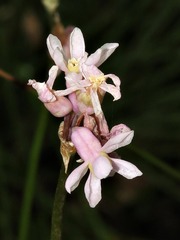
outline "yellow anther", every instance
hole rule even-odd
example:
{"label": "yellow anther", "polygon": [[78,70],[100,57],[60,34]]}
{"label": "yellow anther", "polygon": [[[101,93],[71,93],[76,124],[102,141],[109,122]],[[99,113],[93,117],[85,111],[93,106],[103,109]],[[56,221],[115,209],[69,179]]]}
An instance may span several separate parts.
{"label": "yellow anther", "polygon": [[98,76],[93,76],[89,77],[89,81],[92,83],[93,87],[98,87],[105,81],[105,77],[103,74]]}
{"label": "yellow anther", "polygon": [[71,72],[75,72],[78,73],[79,71],[79,61],[74,58],[70,59],[68,61],[68,66],[67,66],[69,71]]}

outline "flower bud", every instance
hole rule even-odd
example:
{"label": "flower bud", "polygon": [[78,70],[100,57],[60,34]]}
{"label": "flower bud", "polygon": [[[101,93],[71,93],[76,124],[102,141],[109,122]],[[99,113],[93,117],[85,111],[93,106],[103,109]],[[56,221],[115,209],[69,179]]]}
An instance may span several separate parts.
{"label": "flower bud", "polygon": [[59,0],[42,0],[42,3],[48,12],[52,13],[55,12],[55,11],[59,5]]}
{"label": "flower bud", "polygon": [[44,103],[45,106],[51,113],[52,114],[56,117],[63,117],[70,113],[72,110],[72,105],[70,101],[65,97],[60,96],[62,97],[57,97],[57,100],[53,102],[48,102]]}

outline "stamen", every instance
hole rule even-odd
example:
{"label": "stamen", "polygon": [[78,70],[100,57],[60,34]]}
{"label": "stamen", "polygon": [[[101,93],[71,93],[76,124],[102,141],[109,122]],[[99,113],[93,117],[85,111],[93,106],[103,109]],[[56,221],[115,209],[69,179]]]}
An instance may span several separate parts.
{"label": "stamen", "polygon": [[68,66],[67,66],[69,71],[71,72],[75,72],[78,73],[79,71],[79,61],[77,59],[73,58],[71,59],[69,59],[68,62]]}
{"label": "stamen", "polygon": [[105,77],[104,74],[102,74],[98,76],[93,76],[89,77],[89,81],[92,83],[93,87],[99,88],[98,87],[105,81]]}

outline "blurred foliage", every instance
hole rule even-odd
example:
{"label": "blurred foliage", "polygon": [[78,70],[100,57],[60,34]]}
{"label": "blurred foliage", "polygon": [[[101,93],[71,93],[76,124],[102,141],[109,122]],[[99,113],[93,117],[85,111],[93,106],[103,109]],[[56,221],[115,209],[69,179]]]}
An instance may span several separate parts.
{"label": "blurred foliage", "polygon": [[[107,42],[117,42],[121,45],[112,56],[105,62],[101,68],[105,73],[116,73],[121,79],[122,100],[112,103],[112,97],[107,95],[102,105],[110,127],[121,122],[126,124],[136,132],[132,146],[118,150],[119,154],[139,167],[144,174],[142,177],[129,181],[118,175],[103,181],[103,199],[95,209],[90,209],[85,199],[83,191],[84,179],[77,190],[68,196],[64,211],[64,240],[86,240],[90,239],[105,240],[179,240],[179,212],[180,194],[178,186],[180,171],[179,155],[180,133],[180,85],[179,81],[180,71],[179,63],[180,57],[180,2],[175,0],[167,1],[139,0],[135,1],[125,0],[76,0],[62,0],[59,9],[64,26],[72,25],[80,27],[85,37],[87,52],[93,52],[100,46]],[[0,8],[0,69],[11,75],[14,81],[0,77],[1,83],[0,93],[2,101],[1,110],[0,169],[0,239],[5,240],[17,239],[21,212],[22,200],[34,138],[38,128],[42,110],[42,105],[38,99],[36,93],[26,87],[27,80],[32,78],[42,81],[47,80],[48,70],[53,62],[48,56],[46,44],[46,38],[51,31],[50,20],[48,15],[40,1],[10,0],[12,1],[1,1]],[[56,119],[48,113],[48,120],[44,127],[44,136],[38,150],[40,155],[38,165],[37,174],[34,178],[35,182],[35,191],[32,195],[33,199],[29,229],[28,239],[49,239],[50,234],[51,212],[61,158],[59,154],[59,140],[57,134],[58,127],[61,119]],[[58,84],[63,87],[63,75]]]}

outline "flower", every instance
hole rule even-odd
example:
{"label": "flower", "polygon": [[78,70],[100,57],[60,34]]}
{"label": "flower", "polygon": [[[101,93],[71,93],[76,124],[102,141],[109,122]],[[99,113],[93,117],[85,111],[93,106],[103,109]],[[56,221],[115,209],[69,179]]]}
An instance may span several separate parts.
{"label": "flower", "polygon": [[48,36],[47,41],[47,46],[50,54],[55,63],[62,71],[67,72],[74,72],[78,73],[79,71],[79,67],[80,61],[87,57],[86,56],[85,50],[84,39],[81,30],[77,28],[75,28],[70,35],[70,43],[69,47],[70,53],[70,59],[68,59],[68,56],[65,56],[65,53],[61,43],[59,39],[55,36],[51,34]]}
{"label": "flower", "polygon": [[[66,76],[66,83],[67,89],[57,91],[57,96],[62,96],[69,95],[69,98],[73,106],[73,110],[77,113],[83,113],[92,114],[95,112],[96,115],[100,114],[102,111],[100,103],[101,102],[105,92],[108,92],[112,94],[114,98],[114,100],[118,100],[120,97],[120,89],[119,91],[120,82],[119,78],[113,74],[104,75],[97,67],[101,65],[115,50],[118,46],[118,43],[107,43],[102,46],[89,56],[85,51],[85,44],[83,35],[80,29],[76,27],[70,34],[69,43],[69,55],[66,48],[66,52],[59,39],[55,35],[50,34],[47,39],[47,46],[50,54],[55,63],[61,70],[65,72]],[[108,78],[111,78],[115,86],[108,84],[104,81]]]}
{"label": "flower", "polygon": [[[70,73],[66,78],[67,89],[65,90],[61,90],[57,91],[57,95],[59,96],[63,96],[74,93],[77,95],[73,95],[73,99],[71,96],[70,98],[73,105],[73,108],[82,113],[86,113],[91,114],[95,113],[96,115],[97,116],[102,113],[101,103],[104,96],[105,92],[109,92],[114,98],[114,101],[120,99],[121,96],[120,91],[120,78],[113,74],[109,74],[105,75],[95,66],[93,65],[89,66],[83,63],[82,68],[82,73],[84,78],[82,80],[81,75]],[[106,83],[106,79],[109,79],[107,78],[111,78],[114,84],[115,85]]]}
{"label": "flower", "polygon": [[136,166],[131,163],[124,160],[110,157],[108,154],[123,146],[129,144],[132,140],[134,132],[124,125],[118,125],[110,132],[109,139],[102,147],[98,139],[96,138],[90,130],[84,127],[75,127],[72,132],[71,139],[83,163],[72,172],[68,177],[66,181],[65,186],[66,190],[70,193],[79,185],[80,181],[89,169],[90,171],[89,175],[84,187],[85,195],[89,203],[90,207],[94,207],[98,204],[101,199],[101,180],[109,176],[115,172],[129,179],[142,175],[142,173]]}
{"label": "flower", "polygon": [[65,97],[56,95],[56,91],[52,90],[53,85],[58,73],[58,67],[53,65],[49,71],[49,77],[46,83],[44,82],[36,82],[36,80],[30,80],[28,81],[28,85],[32,85],[32,87],[36,90],[38,94],[38,98],[43,102],[45,106],[54,116],[58,117],[62,117],[66,115],[72,111],[72,105],[70,101]]}
{"label": "flower", "polygon": [[[104,97],[105,92],[109,92],[114,98],[113,102],[114,101],[119,100],[121,96],[120,91],[120,78],[113,74],[109,74],[105,75],[95,66],[93,65],[89,66],[85,64],[84,64],[82,69],[84,78],[90,82],[90,86],[88,89],[88,90],[90,93],[91,100],[93,107],[94,111],[97,116],[102,112],[101,105],[102,98]],[[113,80],[114,85],[106,83],[106,79],[108,79],[109,78]],[[83,98],[82,101],[84,100]]]}
{"label": "flower", "polygon": [[[55,36],[50,34],[47,39],[47,45],[49,53],[55,64],[49,71],[49,77],[47,81],[41,83],[34,80],[29,80],[28,85],[30,85],[38,92],[38,97],[44,104],[47,109],[56,117],[65,117],[63,123],[61,124],[58,132],[61,143],[60,151],[64,162],[66,173],[71,155],[77,152],[81,158],[77,162],[82,163],[76,169],[71,172],[66,181],[65,186],[67,192],[71,193],[79,184],[84,175],[89,171],[88,177],[84,187],[85,195],[91,208],[95,207],[101,199],[101,180],[117,173],[128,179],[132,179],[143,174],[136,166],[129,162],[121,159],[114,151],[119,148],[130,144],[134,135],[133,131],[123,124],[116,125],[110,131],[101,107],[102,100],[106,92],[110,93],[114,97],[113,101],[119,100],[121,96],[120,89],[120,78],[114,74],[105,74],[97,68],[115,51],[119,44],[117,43],[107,43],[96,50],[93,54],[89,55],[85,50],[85,44],[83,34],[79,28],[71,27],[59,35],[61,41]],[[62,70],[65,74],[66,86],[66,90],[53,90],[53,85],[57,76]],[[106,81],[111,78],[112,84]]]}
{"label": "flower", "polygon": [[47,45],[50,55],[58,67],[67,74],[68,73],[72,72],[79,73],[81,72],[81,67],[82,63],[86,63],[88,65],[94,65],[98,67],[99,66],[113,53],[118,46],[120,44],[116,43],[109,43],[105,44],[101,47],[95,52],[88,57],[88,55],[85,51],[85,44],[83,35],[80,29],[76,27],[72,32],[70,35],[69,46],[69,48],[70,56],[67,56],[66,52],[65,52],[59,39],[55,36],[51,34],[48,36],[47,41]]}

